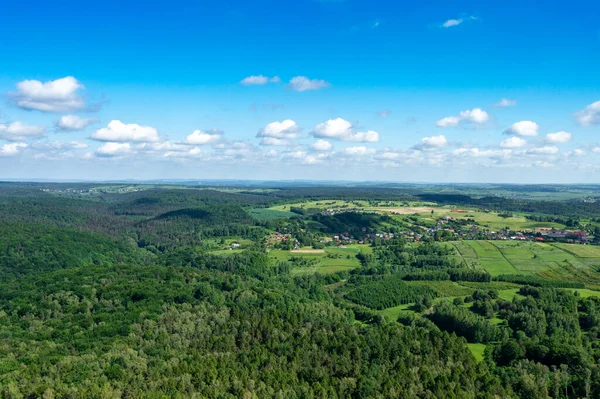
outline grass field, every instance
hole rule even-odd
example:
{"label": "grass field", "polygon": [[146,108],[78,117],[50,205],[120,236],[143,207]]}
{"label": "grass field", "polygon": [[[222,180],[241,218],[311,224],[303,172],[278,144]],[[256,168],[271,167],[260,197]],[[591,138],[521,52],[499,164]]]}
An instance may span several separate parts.
{"label": "grass field", "polygon": [[368,208],[368,202],[359,200],[355,201],[335,200],[321,200],[319,201],[310,201],[286,204],[274,206],[268,209],[279,211],[289,211],[290,208],[317,209],[325,209],[346,207],[351,208],[359,207],[360,208]]}
{"label": "grass field", "polygon": [[404,312],[408,312],[415,313],[410,310],[410,308],[414,305],[412,304],[403,304],[405,305],[400,305],[395,307],[389,308],[379,311],[380,314],[387,317],[390,320],[395,321],[397,320],[399,315]]}
{"label": "grass field", "polygon": [[469,245],[475,253],[482,267],[484,268],[493,276],[504,274],[518,274],[522,273],[502,254],[498,248],[489,241],[463,241],[462,243]]}
{"label": "grass field", "polygon": [[[537,222],[526,219],[525,214],[514,213],[512,217],[504,218],[494,212],[484,212],[480,210],[454,206],[442,206],[429,202],[390,201],[383,206],[378,206],[363,200],[348,201],[342,200],[320,200],[278,205],[267,209],[256,209],[249,211],[254,217],[267,219],[292,216],[289,211],[292,207],[307,209],[312,208],[320,209],[339,208],[345,207],[352,208],[361,208],[366,211],[375,211],[379,213],[406,215],[418,215],[423,222],[432,222],[440,216],[450,216],[456,219],[474,219],[477,224],[496,232],[507,227],[514,231],[532,230],[536,229],[565,228],[563,224],[548,222]],[[459,208],[469,211],[465,213],[451,212]],[[286,213],[272,213],[268,211],[277,211]]]}
{"label": "grass field", "polygon": [[600,288],[600,277],[596,272],[600,267],[600,247],[586,245],[554,243],[550,244],[541,242],[519,241],[497,241],[462,241],[453,243],[465,264],[472,267],[483,267],[493,276],[508,274],[536,275],[543,278],[570,281],[578,281],[588,285],[592,288]]}
{"label": "grass field", "polygon": [[474,343],[469,343],[466,345],[470,348],[469,349],[477,361],[482,361],[484,358],[484,353],[486,348],[486,344]]}
{"label": "grass field", "polygon": [[324,274],[353,269],[361,265],[356,256],[361,251],[370,253],[372,250],[369,246],[356,244],[346,247],[333,247],[322,250],[313,250],[309,248],[297,251],[271,250],[268,255],[275,262],[287,261],[293,257],[298,257],[317,260],[316,264],[306,267],[301,267],[295,268],[292,272],[296,274],[309,274],[318,272]]}
{"label": "grass field", "polygon": [[298,215],[292,212],[280,210],[271,209],[267,208],[256,208],[248,210],[248,213],[254,218],[260,220],[268,220],[286,218],[293,217]]}
{"label": "grass field", "polygon": [[593,258],[600,259],[600,246],[582,245],[577,244],[573,244],[555,243],[553,246],[581,258]]}

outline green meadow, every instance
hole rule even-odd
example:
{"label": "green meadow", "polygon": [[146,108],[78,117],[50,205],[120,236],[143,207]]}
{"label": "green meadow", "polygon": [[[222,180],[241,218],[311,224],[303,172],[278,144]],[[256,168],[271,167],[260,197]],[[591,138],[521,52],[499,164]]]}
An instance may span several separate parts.
{"label": "green meadow", "polygon": [[329,247],[323,250],[313,250],[309,248],[302,249],[299,251],[273,250],[269,251],[269,257],[275,262],[283,262],[288,261],[293,258],[298,258],[310,260],[314,260],[311,265],[299,267],[295,268],[292,272],[296,274],[303,274],[320,273],[325,274],[354,269],[360,266],[360,263],[356,256],[361,251],[368,253],[373,252],[369,246],[356,244],[345,247]]}

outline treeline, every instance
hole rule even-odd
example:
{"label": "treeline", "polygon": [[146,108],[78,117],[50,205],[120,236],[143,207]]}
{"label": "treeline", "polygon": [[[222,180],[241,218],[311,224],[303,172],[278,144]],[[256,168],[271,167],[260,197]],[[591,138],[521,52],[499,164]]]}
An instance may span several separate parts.
{"label": "treeline", "polygon": [[585,288],[585,283],[571,281],[543,279],[535,276],[525,275],[500,275],[494,277],[494,281],[500,281],[513,283],[522,285],[526,285],[540,287],[563,288]]}
{"label": "treeline", "polygon": [[346,298],[354,302],[372,309],[380,310],[404,304],[415,302],[421,298],[425,297],[436,298],[437,292],[429,287],[419,286],[411,286],[407,284],[402,280],[402,276],[397,275],[384,278],[380,280],[368,282],[361,285],[347,294]]}
{"label": "treeline", "polygon": [[467,268],[448,268],[441,270],[422,270],[400,274],[402,279],[408,281],[442,281],[446,280],[457,281],[480,282],[491,282],[491,275],[484,270]]}
{"label": "treeline", "polygon": [[475,207],[504,213],[507,212],[522,212],[534,214],[541,214],[557,216],[568,219],[585,218],[596,217],[600,216],[600,202],[584,202],[579,200],[561,201],[543,201],[486,196],[479,198],[472,197],[467,195],[451,194],[419,194],[418,196],[421,200],[435,202],[440,204]]}
{"label": "treeline", "polygon": [[475,342],[486,343],[496,341],[502,337],[502,331],[488,320],[483,317],[472,312],[466,308],[457,306],[445,301],[435,306],[433,312],[425,316],[443,330],[453,332],[460,336],[464,337],[470,342]]}

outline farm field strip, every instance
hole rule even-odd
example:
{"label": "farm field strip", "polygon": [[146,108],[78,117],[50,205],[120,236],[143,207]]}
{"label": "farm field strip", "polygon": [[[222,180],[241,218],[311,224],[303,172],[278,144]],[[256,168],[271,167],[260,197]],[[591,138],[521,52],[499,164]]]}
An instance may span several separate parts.
{"label": "farm field strip", "polygon": [[580,281],[593,286],[600,286],[600,280],[594,276],[594,271],[600,269],[600,247],[585,246],[577,244],[552,243],[488,240],[462,241],[452,243],[465,262],[467,266],[480,264],[493,276],[509,274],[537,275],[544,278],[571,281]]}
{"label": "farm field strip", "polygon": [[494,245],[487,241],[463,241],[471,246],[477,255],[482,266],[493,276],[504,274],[520,274],[521,272],[511,263],[507,259]]}

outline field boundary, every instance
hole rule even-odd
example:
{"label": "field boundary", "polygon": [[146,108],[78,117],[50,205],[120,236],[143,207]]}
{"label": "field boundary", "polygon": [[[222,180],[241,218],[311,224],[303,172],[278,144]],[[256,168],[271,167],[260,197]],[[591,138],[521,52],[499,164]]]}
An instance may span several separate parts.
{"label": "field boundary", "polygon": [[[507,262],[514,268],[516,272],[521,273],[525,273],[514,265],[503,252],[500,247],[499,247],[491,240],[487,240],[489,243],[493,245]],[[529,274],[532,274],[528,272],[526,272]]]}

